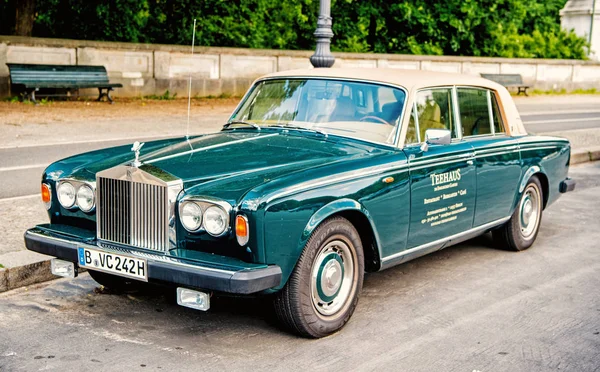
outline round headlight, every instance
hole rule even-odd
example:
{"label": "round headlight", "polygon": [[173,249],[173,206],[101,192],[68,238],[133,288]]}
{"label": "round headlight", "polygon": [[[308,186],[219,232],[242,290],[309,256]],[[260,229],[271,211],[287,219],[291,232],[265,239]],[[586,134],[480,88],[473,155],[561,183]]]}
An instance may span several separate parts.
{"label": "round headlight", "polygon": [[86,212],[90,212],[94,208],[95,204],[95,198],[93,189],[88,185],[84,184],[79,187],[77,192],[76,199],[77,204],[82,211]]}
{"label": "round headlight", "polygon": [[207,208],[204,214],[204,227],[206,231],[210,234],[214,236],[220,236],[227,229],[228,219],[228,215],[226,211],[221,208],[216,206],[212,206]]}
{"label": "round headlight", "polygon": [[202,211],[199,205],[193,202],[187,202],[183,204],[180,210],[180,218],[183,225],[185,229],[191,232],[195,232],[201,227],[202,221]]}
{"label": "round headlight", "polygon": [[57,196],[60,203],[64,208],[71,208],[75,204],[76,196],[75,188],[71,183],[67,182],[63,182],[58,185],[57,191]]}

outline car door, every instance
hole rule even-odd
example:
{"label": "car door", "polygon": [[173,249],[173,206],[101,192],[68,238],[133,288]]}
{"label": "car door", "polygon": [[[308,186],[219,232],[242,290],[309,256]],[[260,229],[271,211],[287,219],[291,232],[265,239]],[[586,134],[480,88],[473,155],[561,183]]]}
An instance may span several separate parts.
{"label": "car door", "polygon": [[[407,249],[430,244],[472,228],[476,194],[476,174],[473,159],[473,148],[470,142],[461,141],[456,109],[456,90],[452,87],[422,90],[417,93],[413,107],[412,129],[408,127],[407,142],[414,142],[406,146],[404,150],[409,160],[411,199],[411,208]],[[443,145],[430,145],[425,152],[420,145],[424,140],[427,129],[446,129],[451,131],[452,143]]]}
{"label": "car door", "polygon": [[521,165],[518,139],[506,135],[496,96],[490,90],[472,87],[457,87],[457,94],[463,138],[473,146],[475,154],[475,162],[477,177],[477,196],[473,225],[478,226],[498,220],[510,215],[521,176]]}

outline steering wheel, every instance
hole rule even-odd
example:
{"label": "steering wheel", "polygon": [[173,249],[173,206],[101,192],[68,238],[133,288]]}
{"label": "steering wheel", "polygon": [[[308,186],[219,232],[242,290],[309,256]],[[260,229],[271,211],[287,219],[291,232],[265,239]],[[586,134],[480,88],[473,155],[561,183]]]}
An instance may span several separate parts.
{"label": "steering wheel", "polygon": [[379,117],[371,115],[367,115],[359,119],[360,123],[369,119],[374,119],[374,120],[387,125],[394,126],[394,124],[392,124],[385,120]]}

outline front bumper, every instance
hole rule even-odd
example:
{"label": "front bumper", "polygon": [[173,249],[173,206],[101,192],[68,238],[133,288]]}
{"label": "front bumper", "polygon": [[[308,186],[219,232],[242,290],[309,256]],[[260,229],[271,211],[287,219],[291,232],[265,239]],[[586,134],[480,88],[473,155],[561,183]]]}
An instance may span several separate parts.
{"label": "front bumper", "polygon": [[90,241],[82,241],[72,236],[59,234],[37,226],[25,232],[26,249],[72,262],[78,267],[78,260],[77,247],[83,247],[134,256],[146,259],[148,267],[148,281],[166,283],[184,287],[194,288],[236,294],[248,294],[260,292],[280,285],[282,274],[280,267],[275,265],[255,267],[249,266],[245,268],[237,266],[215,263],[200,264],[196,262],[130,249],[116,247],[112,249],[91,244]]}

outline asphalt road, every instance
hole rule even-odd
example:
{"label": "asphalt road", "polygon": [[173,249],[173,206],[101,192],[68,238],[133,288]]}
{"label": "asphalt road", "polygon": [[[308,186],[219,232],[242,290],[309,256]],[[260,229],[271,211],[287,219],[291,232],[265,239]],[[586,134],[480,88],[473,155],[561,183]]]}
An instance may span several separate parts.
{"label": "asphalt road", "polygon": [[[44,168],[52,162],[79,153],[107,147],[131,143],[131,139],[124,140],[102,141],[36,146],[32,147],[0,148],[0,178],[4,180],[0,184],[0,199],[24,196],[39,193],[39,179]],[[523,105],[519,106],[522,118],[528,131],[535,133],[590,128],[600,128],[600,109],[595,105],[587,103],[577,103],[565,105],[550,105],[541,103]]]}
{"label": "asphalt road", "polygon": [[530,250],[518,253],[493,249],[487,235],[382,272],[367,275],[357,310],[350,322],[341,332],[321,340],[301,339],[281,331],[273,320],[272,312],[265,301],[213,297],[211,311],[201,312],[180,307],[167,300],[169,293],[154,291],[124,295],[101,293],[87,273],[75,279],[64,279],[0,294],[0,371],[60,370],[65,371],[95,370],[163,371],[241,370],[293,371],[297,370],[358,371],[600,371],[600,256],[597,251],[600,235],[600,163],[589,163],[571,168],[571,176],[579,182],[576,191],[565,195],[545,211],[538,240]]}

